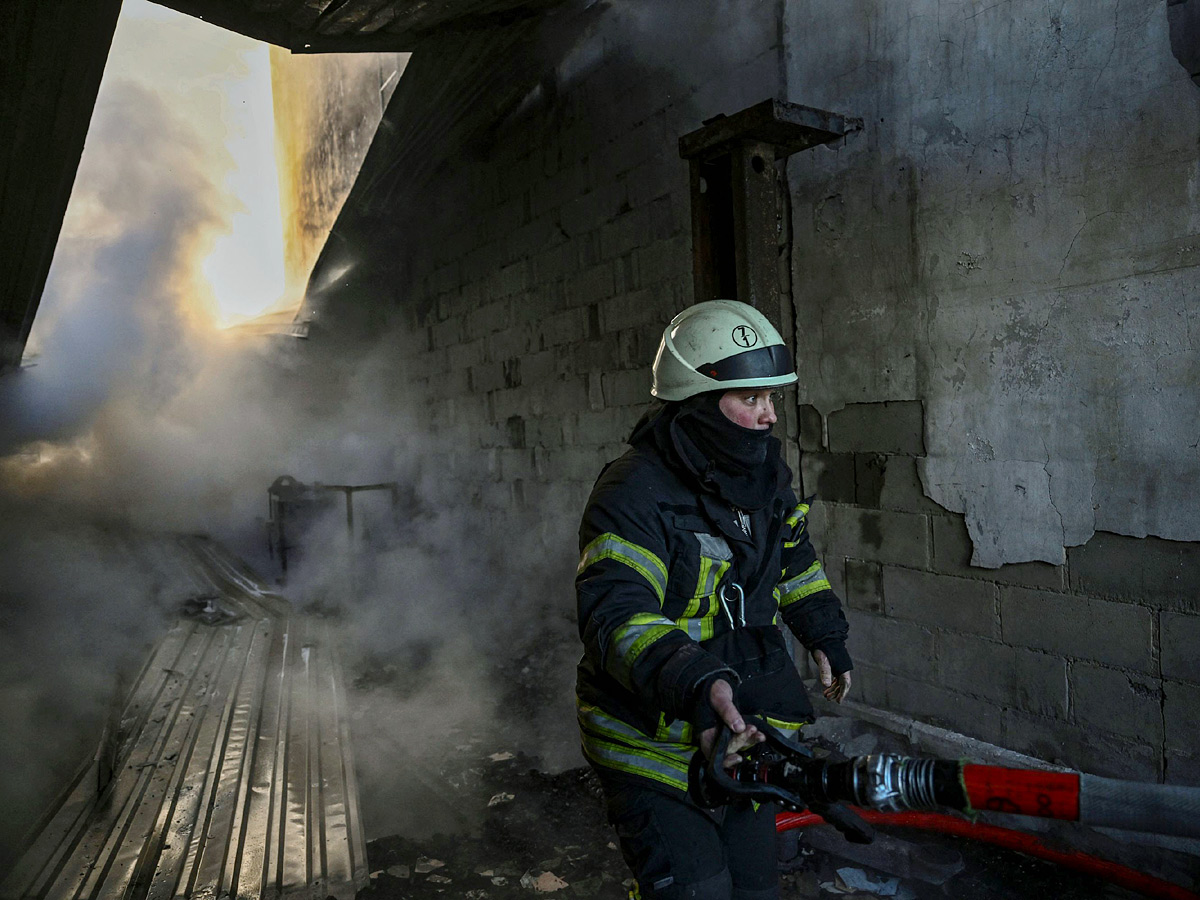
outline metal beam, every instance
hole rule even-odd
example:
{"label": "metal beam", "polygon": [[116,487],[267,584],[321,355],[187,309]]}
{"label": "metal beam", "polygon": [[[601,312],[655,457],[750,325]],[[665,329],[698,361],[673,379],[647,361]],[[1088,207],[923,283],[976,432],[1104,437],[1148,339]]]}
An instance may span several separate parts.
{"label": "metal beam", "polygon": [[773,146],[775,159],[781,159],[808,148],[840,139],[862,128],[863,120],[778,99],[768,99],[729,116],[721,115],[705,121],[703,127],[679,138],[679,151],[682,158],[708,160],[728,153],[735,144],[746,141],[762,142]]}
{"label": "metal beam", "polygon": [[837,140],[862,128],[862,120],[777,99],[769,99],[734,114],[707,120],[703,127],[679,138],[680,155],[691,162],[694,291],[696,303],[721,297],[737,299],[759,308],[778,326],[784,318],[779,307],[779,249],[780,217],[775,162],[802,150]]}

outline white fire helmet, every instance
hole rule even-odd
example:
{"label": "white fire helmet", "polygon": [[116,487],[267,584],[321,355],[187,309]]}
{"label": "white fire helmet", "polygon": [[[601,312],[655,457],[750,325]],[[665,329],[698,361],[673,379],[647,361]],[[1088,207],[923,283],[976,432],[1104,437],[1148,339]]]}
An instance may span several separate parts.
{"label": "white fire helmet", "polygon": [[677,315],[665,329],[654,361],[652,395],[664,401],[680,401],[704,392],[745,388],[774,388],[796,383],[797,379],[791,355],[778,331],[760,312],[750,305],[737,301],[719,299],[696,304]]}

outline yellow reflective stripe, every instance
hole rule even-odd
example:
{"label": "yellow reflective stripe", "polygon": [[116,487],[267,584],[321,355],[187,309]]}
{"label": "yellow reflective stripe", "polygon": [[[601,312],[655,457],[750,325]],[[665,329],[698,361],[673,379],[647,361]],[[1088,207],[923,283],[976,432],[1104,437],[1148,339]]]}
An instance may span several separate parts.
{"label": "yellow reflective stripe", "polygon": [[619,743],[632,745],[669,760],[684,760],[685,766],[696,746],[689,742],[666,742],[652,739],[634,726],[606,713],[597,707],[583,702],[576,697],[577,717],[582,731]]}
{"label": "yellow reflective stripe", "polygon": [[805,518],[810,510],[810,505],[806,503],[801,502],[794,508],[785,520],[785,524],[793,529],[801,520]]}
{"label": "yellow reflective stripe", "polygon": [[679,622],[680,627],[683,628],[691,639],[698,642],[702,639],[702,629],[705,618],[690,618]]}
{"label": "yellow reflective stripe", "polygon": [[689,599],[683,613],[676,621],[679,627],[686,631],[690,638],[697,641],[712,638],[714,631],[713,621],[721,610],[715,594],[718,585],[731,565],[730,561],[701,556],[695,595]]}
{"label": "yellow reflective stripe", "polygon": [[688,767],[696,747],[691,743],[655,741],[627,723],[606,714],[595,706],[581,702],[577,699],[577,711],[581,732],[581,742],[585,755],[597,764],[628,773],[650,778],[686,792]]}
{"label": "yellow reflective stripe", "polygon": [[696,595],[689,600],[682,616],[675,620],[693,641],[704,641],[713,636],[714,629],[713,621],[722,608],[716,597],[717,586],[729,570],[730,562],[726,559],[715,559],[709,556],[700,556],[700,573],[696,580]]}
{"label": "yellow reflective stripe", "polygon": [[827,578],[818,560],[802,573],[794,578],[788,580],[779,585],[779,606],[783,608],[797,601],[820,591],[831,589],[831,585]]}
{"label": "yellow reflective stripe", "polygon": [[583,550],[577,570],[578,575],[595,563],[605,559],[612,559],[631,567],[645,578],[653,588],[660,604],[663,602],[668,578],[667,568],[660,558],[648,550],[609,532],[605,532],[593,540]]}
{"label": "yellow reflective stripe", "polygon": [[673,720],[670,725],[665,722],[665,714],[660,714],[658,727],[655,734],[656,740],[677,743],[691,743],[693,730],[691,723],[678,719]]}
{"label": "yellow reflective stripe", "polygon": [[680,619],[676,622],[692,639],[697,641],[711,638],[714,633],[714,623],[721,610],[719,602],[714,595],[704,599],[708,602],[704,613],[693,617]]}
{"label": "yellow reflective stripe", "polygon": [[686,792],[688,788],[688,768],[687,764],[676,766],[651,757],[635,749],[614,744],[586,735],[581,743],[584,754],[595,763],[619,771],[652,779]]}
{"label": "yellow reflective stripe", "polygon": [[692,602],[697,602],[701,598],[711,596],[716,590],[721,578],[730,567],[731,563],[727,560],[720,560],[705,556],[701,556],[697,585]]}
{"label": "yellow reflective stripe", "polygon": [[782,733],[786,738],[794,740],[799,734],[803,727],[812,723],[808,720],[797,722],[790,722],[773,718],[769,716],[764,716],[767,723]]}
{"label": "yellow reflective stripe", "polygon": [[811,508],[808,503],[800,502],[793,510],[785,520],[787,527],[793,530],[790,539],[784,540],[784,549],[793,548],[799,544],[799,539],[806,527],[806,517]]}
{"label": "yellow reflective stripe", "polygon": [[640,655],[651,645],[671,631],[679,629],[674,622],[659,615],[651,613],[636,613],[623,625],[617,628],[614,632],[609,656],[612,663],[616,665],[618,677],[624,675],[626,679]]}
{"label": "yellow reflective stripe", "polygon": [[700,561],[699,574],[696,588],[694,594],[688,601],[680,620],[695,618],[699,612],[701,603],[711,591],[704,588],[708,581],[714,560],[712,558],[701,556]]}
{"label": "yellow reflective stripe", "polygon": [[709,557],[701,556],[697,583],[693,598],[689,602],[684,614],[688,618],[693,617],[699,608],[700,599],[713,592],[707,585],[712,567],[715,560]]}
{"label": "yellow reflective stripe", "polygon": [[596,706],[584,703],[576,696],[577,715],[581,728],[619,740],[628,742],[643,743],[648,739],[641,731],[621,720],[606,714]]}

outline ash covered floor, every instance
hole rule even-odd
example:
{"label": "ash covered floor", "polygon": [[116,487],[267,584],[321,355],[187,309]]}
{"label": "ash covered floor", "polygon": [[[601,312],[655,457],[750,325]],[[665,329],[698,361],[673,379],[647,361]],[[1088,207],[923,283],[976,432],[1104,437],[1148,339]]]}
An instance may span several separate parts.
{"label": "ash covered floor", "polygon": [[[528,732],[520,722],[547,723],[545,664],[524,656],[504,704],[511,718],[486,735],[461,726],[452,729],[447,743],[402,751],[389,766],[414,828],[367,842],[371,884],[359,894],[359,900],[413,900],[442,897],[500,900],[546,896],[622,900],[632,883],[605,817],[598,783],[585,766],[554,767],[518,748]],[[781,856],[795,855],[780,868],[781,898],[941,898],[1023,898],[1042,896],[1080,900],[1131,898],[1142,895],[1046,861],[965,839],[901,829],[880,829],[865,858],[827,825],[797,833],[799,846],[781,847]],[[838,718],[815,742],[819,752],[891,752],[919,755],[905,738],[864,720]],[[350,700],[359,723],[388,710],[387,686],[360,679]],[[1154,852],[1158,872],[1195,887],[1195,857]],[[1131,852],[1106,836],[1091,831],[1082,837],[1084,849],[1102,857]],[[363,804],[381,801],[368,787]],[[1063,838],[1067,824],[1048,833]]]}

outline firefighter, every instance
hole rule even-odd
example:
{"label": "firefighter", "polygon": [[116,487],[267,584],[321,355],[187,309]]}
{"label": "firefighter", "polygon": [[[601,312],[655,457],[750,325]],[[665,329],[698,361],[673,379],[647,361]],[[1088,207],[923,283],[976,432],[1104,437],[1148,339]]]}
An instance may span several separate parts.
{"label": "firefighter", "polygon": [[738,301],[716,300],[697,304],[675,317],[664,331],[653,367],[652,406],[633,429],[628,452],[601,470],[579,527],[581,555],[576,581],[579,631],[585,648],[577,672],[577,710],[584,753],[604,788],[608,814],[643,899],[755,900],[778,897],[772,805],[733,804],[708,812],[687,798],[688,766],[698,747],[709,754],[720,722],[735,733],[725,765],[740,761],[738,751],[763,739],[742,717],[756,713],[786,733],[795,734],[814,714],[778,624],[781,619],[815,659],[826,698],[840,702],[850,687],[851,661],[844,645],[849,627],[810,541],[806,521],[810,501],[798,502],[790,487],[792,474],[770,429],[776,420],[772,392],[798,381],[790,355],[779,333],[756,309]]}

